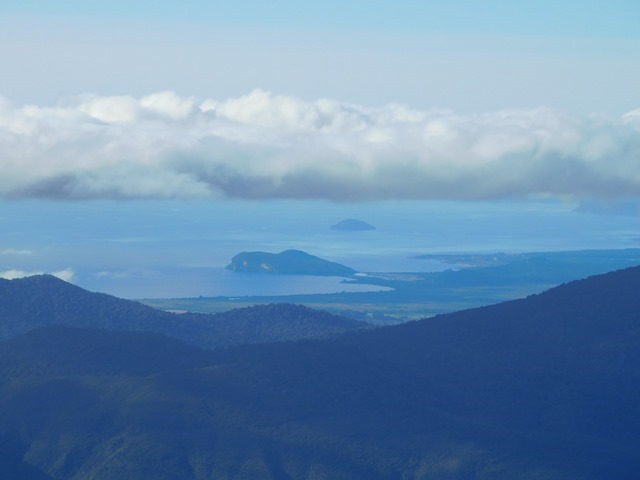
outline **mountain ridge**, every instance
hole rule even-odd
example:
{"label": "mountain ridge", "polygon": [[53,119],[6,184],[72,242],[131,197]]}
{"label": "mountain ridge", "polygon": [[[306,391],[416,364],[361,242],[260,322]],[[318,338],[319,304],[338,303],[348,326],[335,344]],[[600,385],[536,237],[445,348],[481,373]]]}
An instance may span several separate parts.
{"label": "mountain ridge", "polygon": [[[329,339],[239,346],[198,354],[175,369],[159,365],[153,374],[141,376],[131,348],[119,354],[117,336],[107,332],[88,333],[95,344],[123,359],[105,376],[98,357],[95,375],[51,356],[52,374],[38,379],[24,372],[20,358],[5,356],[0,363],[0,435],[15,432],[26,449],[24,459],[53,478],[266,479],[345,478],[394,479],[468,478],[508,480],[635,479],[640,465],[640,413],[640,298],[635,294],[640,281],[639,266],[566,284],[527,298],[394,326],[346,333]],[[36,345],[26,337],[0,343],[0,351],[8,351],[20,343],[23,354]],[[163,352],[163,339],[143,334],[150,352]],[[62,331],[57,331],[59,347],[69,344]],[[77,362],[94,349],[78,349]],[[47,331],[31,334],[31,338],[47,336]],[[86,332],[76,332],[75,346]],[[40,405],[35,418],[30,406]]]}
{"label": "mountain ridge", "polygon": [[313,336],[324,337],[355,328],[369,328],[366,323],[298,305],[288,304],[257,305],[243,309],[239,313],[233,310],[216,314],[176,313],[161,311],[134,301],[121,299],[107,294],[90,292],[50,275],[39,275],[20,279],[0,281],[0,340],[10,338],[38,327],[60,325],[111,330],[158,332],[204,348],[213,348],[241,343],[293,340]]}

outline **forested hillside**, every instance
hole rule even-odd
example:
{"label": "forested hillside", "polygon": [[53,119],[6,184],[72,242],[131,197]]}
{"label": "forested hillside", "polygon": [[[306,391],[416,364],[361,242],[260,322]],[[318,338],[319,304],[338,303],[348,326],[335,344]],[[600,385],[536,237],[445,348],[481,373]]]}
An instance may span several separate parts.
{"label": "forested hillside", "polygon": [[13,280],[0,279],[0,339],[8,339],[39,327],[59,325],[120,331],[153,332],[164,334],[203,348],[212,348],[239,344],[326,337],[349,330],[369,327],[366,323],[293,304],[262,305],[216,314],[178,314],[157,310],[133,301],[125,300],[104,294],[90,292],[49,275],[42,275]]}
{"label": "forested hillside", "polygon": [[110,332],[62,327],[43,328],[0,344],[0,460],[2,478],[54,479],[407,479],[636,479],[640,466],[640,413],[640,299],[636,291],[640,281],[640,268],[632,268],[564,285],[525,299],[390,327],[352,332],[328,339],[242,346],[206,352],[151,333]]}

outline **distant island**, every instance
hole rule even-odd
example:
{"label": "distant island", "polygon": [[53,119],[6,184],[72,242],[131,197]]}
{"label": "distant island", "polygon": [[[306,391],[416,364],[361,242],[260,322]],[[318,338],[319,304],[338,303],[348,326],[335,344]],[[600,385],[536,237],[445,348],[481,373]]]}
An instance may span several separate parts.
{"label": "distant island", "polygon": [[351,276],[357,272],[346,266],[320,258],[299,250],[287,250],[277,254],[264,252],[243,252],[233,257],[232,261],[226,268],[234,272],[251,273],[282,274],[328,276]]}
{"label": "distant island", "polygon": [[368,223],[361,220],[353,219],[345,219],[330,227],[332,230],[351,231],[362,231],[375,230],[376,227]]}

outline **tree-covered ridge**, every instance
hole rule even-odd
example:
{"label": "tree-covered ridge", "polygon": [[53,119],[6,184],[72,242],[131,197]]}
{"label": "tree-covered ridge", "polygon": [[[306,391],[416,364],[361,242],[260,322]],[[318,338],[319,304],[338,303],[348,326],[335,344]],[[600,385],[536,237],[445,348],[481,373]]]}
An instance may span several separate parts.
{"label": "tree-covered ridge", "polygon": [[39,327],[55,325],[111,330],[161,333],[204,348],[211,348],[246,343],[293,340],[314,337],[324,337],[349,330],[369,327],[365,323],[294,304],[258,305],[236,312],[232,311],[215,314],[178,314],[157,310],[136,302],[117,298],[109,295],[90,292],[49,275],[41,275],[14,280],[0,280],[0,339],[7,339]]}
{"label": "tree-covered ridge", "polygon": [[0,439],[7,448],[0,451],[0,464],[33,469],[56,479],[174,479],[469,479],[635,479],[640,465],[640,413],[640,297],[635,293],[640,282],[640,267],[576,281],[524,299],[390,327],[351,332],[329,339],[241,346],[205,352],[153,334],[55,328],[33,332],[0,344]]}

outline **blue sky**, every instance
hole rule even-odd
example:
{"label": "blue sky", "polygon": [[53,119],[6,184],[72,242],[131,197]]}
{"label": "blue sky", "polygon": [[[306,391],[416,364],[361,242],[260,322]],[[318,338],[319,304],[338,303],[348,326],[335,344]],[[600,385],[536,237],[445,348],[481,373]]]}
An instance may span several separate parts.
{"label": "blue sky", "polygon": [[585,113],[623,113],[637,107],[637,87],[639,83],[640,7],[638,2],[618,0],[604,3],[593,1],[482,2],[382,1],[321,2],[261,1],[227,2],[141,2],[23,1],[5,0],[0,7],[0,48],[6,73],[0,80],[0,94],[17,102],[50,102],[79,93],[143,95],[168,89],[187,96],[224,98],[244,94],[256,88],[302,97],[308,100],[327,97],[342,101],[373,105],[399,101],[415,107],[481,111],[509,108],[549,106]]}
{"label": "blue sky", "polygon": [[[125,211],[136,211],[137,200],[156,202],[158,211],[193,202],[234,205],[250,219],[297,203],[310,212],[320,204],[347,217],[356,206],[423,202],[426,212],[434,202],[457,202],[473,211],[477,202],[540,206],[542,212],[555,203],[560,211],[587,204],[601,212],[636,203],[640,194],[640,8],[638,1],[435,2],[429,1],[225,2],[61,1],[0,0],[0,226],[19,228],[11,215],[20,215],[22,201],[59,208],[41,208],[61,218],[76,205],[102,205],[84,226],[89,233],[99,231],[105,204],[116,219]],[[87,265],[70,261],[72,250],[59,255],[61,239],[51,226],[65,223],[34,217],[39,207],[28,209],[31,225],[0,236],[0,271],[76,271],[76,278],[88,278]],[[606,238],[621,238],[624,246],[634,238],[633,216],[622,232],[616,226]],[[42,230],[42,244],[25,243],[33,231]],[[508,231],[510,226],[494,220],[489,229]],[[599,231],[601,224],[595,219],[585,231]],[[90,244],[103,249],[109,246],[95,237]],[[69,246],[79,241],[69,228]],[[56,239],[57,248],[46,246],[46,238]]]}
{"label": "blue sky", "polygon": [[132,1],[117,0],[106,2],[71,0],[60,2],[20,0],[4,0],[2,9],[8,12],[22,12],[32,14],[55,14],[76,16],[125,18],[137,21],[155,20],[197,22],[209,22],[239,26],[336,28],[355,29],[377,29],[391,31],[414,31],[436,33],[471,34],[506,34],[613,37],[638,37],[639,5],[632,0],[590,1],[546,1],[512,2],[501,0],[478,2],[455,0],[447,2],[425,1],[395,1],[353,0],[349,1],[327,0],[323,2],[300,2],[288,0],[277,0],[266,2],[258,0],[229,2],[215,1]]}

